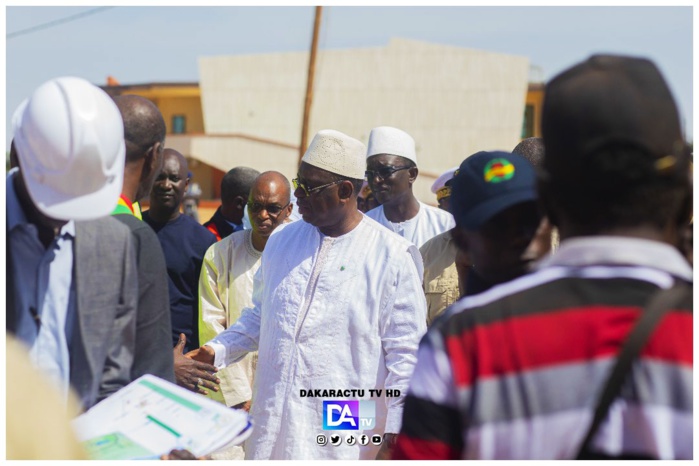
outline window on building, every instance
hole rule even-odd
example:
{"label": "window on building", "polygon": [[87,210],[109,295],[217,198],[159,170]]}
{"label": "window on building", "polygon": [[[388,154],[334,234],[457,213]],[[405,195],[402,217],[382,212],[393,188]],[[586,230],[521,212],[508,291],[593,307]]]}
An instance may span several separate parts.
{"label": "window on building", "polygon": [[186,117],[183,115],[174,115],[172,118],[172,133],[177,134],[182,134],[186,133]]}
{"label": "window on building", "polygon": [[534,105],[526,105],[524,113],[522,129],[521,138],[523,139],[535,136],[534,135]]}

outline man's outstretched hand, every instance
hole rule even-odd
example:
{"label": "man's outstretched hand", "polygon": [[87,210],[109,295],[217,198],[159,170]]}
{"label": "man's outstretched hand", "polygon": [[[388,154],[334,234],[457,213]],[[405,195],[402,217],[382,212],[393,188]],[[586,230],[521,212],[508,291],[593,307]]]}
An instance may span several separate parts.
{"label": "man's outstretched hand", "polygon": [[200,352],[201,348],[196,350],[191,351],[185,355],[183,353],[186,342],[186,338],[184,334],[180,334],[179,341],[173,350],[174,354],[174,362],[176,383],[180,386],[195,392],[206,395],[208,389],[215,391],[219,390],[220,381],[215,375],[216,369],[212,364],[214,360],[212,349],[210,358],[202,359],[194,357],[195,353]]}
{"label": "man's outstretched hand", "polygon": [[203,346],[185,354],[185,357],[197,361],[210,365],[213,365],[215,358],[215,352],[211,347],[207,346]]}

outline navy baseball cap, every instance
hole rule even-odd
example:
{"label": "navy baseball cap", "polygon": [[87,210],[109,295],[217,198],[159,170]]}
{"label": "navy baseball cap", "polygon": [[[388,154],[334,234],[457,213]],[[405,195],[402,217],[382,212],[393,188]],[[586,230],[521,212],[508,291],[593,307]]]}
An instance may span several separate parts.
{"label": "navy baseball cap", "polygon": [[498,151],[487,152],[483,151],[470,156],[463,161],[451,182],[452,191],[450,208],[457,225],[475,231],[495,215],[512,206],[527,201],[537,201],[535,168],[527,159],[519,155]]}

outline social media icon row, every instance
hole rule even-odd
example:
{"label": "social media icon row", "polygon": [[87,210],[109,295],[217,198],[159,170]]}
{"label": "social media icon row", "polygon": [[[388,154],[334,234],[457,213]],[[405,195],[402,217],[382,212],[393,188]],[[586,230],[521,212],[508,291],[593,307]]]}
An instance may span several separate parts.
{"label": "social media icon row", "polygon": [[[358,443],[363,446],[368,445],[370,441],[374,445],[380,445],[383,440],[381,435],[373,435],[371,436],[363,434],[356,437],[353,435],[349,435],[345,437],[345,443],[350,446],[352,446]],[[342,436],[335,434],[329,436],[330,444],[334,446],[338,446],[342,444]],[[317,435],[317,443],[322,446],[327,445],[328,439],[326,435]]]}

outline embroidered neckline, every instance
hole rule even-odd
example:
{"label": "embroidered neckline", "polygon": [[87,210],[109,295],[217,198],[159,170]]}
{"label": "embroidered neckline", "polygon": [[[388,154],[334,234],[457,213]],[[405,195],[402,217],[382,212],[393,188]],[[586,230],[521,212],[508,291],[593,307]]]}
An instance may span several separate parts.
{"label": "embroidered neckline", "polygon": [[245,230],[245,239],[244,241],[247,252],[253,257],[260,258],[262,254],[262,252],[255,249],[252,242],[252,231],[252,229]]}

